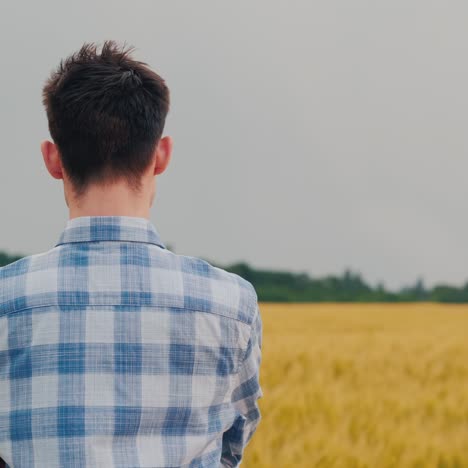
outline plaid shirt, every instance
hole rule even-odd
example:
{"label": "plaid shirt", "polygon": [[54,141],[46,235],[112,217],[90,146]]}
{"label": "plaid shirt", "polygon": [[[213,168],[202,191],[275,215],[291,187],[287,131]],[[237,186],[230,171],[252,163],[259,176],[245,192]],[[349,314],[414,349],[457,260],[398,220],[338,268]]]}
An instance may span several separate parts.
{"label": "plaid shirt", "polygon": [[250,282],[195,257],[178,255],[165,248],[153,224],[146,218],[123,216],[94,216],[69,219],[56,245],[47,252],[25,257],[0,269],[0,455],[9,467],[19,468],[88,467],[239,467],[244,448],[258,425],[260,414],[256,400],[263,395],[258,381],[261,352],[262,325],[256,293]]}

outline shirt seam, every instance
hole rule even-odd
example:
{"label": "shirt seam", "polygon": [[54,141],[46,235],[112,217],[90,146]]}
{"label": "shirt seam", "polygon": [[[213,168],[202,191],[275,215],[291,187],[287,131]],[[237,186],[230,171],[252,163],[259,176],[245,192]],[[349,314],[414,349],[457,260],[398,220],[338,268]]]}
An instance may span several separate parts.
{"label": "shirt seam", "polygon": [[165,250],[169,250],[165,246],[159,243],[146,240],[124,239],[121,238],[117,239],[94,239],[72,240],[68,240],[55,244],[52,249],[63,245],[79,243],[107,242],[129,242],[142,243],[150,245],[155,245],[164,249]]}
{"label": "shirt seam", "polygon": [[256,307],[254,315],[253,313],[252,323],[251,324],[247,324],[249,327],[248,337],[246,345],[245,350],[243,350],[242,354],[238,359],[237,365],[237,369],[233,376],[233,378],[237,378],[246,360],[246,356],[250,345],[251,344],[254,331],[254,326],[253,326],[256,318],[256,314],[259,313],[259,309],[258,311]]}
{"label": "shirt seam", "polygon": [[235,317],[231,317],[227,315],[219,313],[214,313],[207,311],[202,310],[195,308],[175,306],[164,306],[148,304],[119,304],[121,303],[113,304],[106,303],[100,304],[86,304],[66,303],[60,302],[62,303],[54,303],[24,307],[8,312],[4,314],[0,314],[0,317],[5,316],[26,310],[39,308],[46,307],[50,307],[57,306],[55,307],[66,306],[76,306],[80,307],[82,306],[86,307],[113,306],[128,306],[147,307],[163,309],[166,308],[170,308],[206,313],[208,314],[221,316],[245,324],[250,328],[251,324],[240,319]]}

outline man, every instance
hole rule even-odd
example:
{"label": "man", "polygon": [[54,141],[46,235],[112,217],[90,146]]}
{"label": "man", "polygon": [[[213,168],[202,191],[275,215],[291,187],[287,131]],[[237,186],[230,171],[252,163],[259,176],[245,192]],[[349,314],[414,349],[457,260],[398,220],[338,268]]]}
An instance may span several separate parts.
{"label": "man", "polygon": [[114,41],[105,41],[101,50],[90,42],[61,62],[45,83],[43,95],[52,141],[43,141],[41,149],[46,168],[53,178],[62,180],[69,218],[55,245],[49,251],[25,257],[0,269],[0,455],[9,467],[239,467],[244,450],[260,420],[257,399],[263,395],[258,381],[261,356],[262,324],[255,290],[249,282],[196,257],[177,255],[166,248],[149,217],[155,194],[155,178],[169,166],[173,140],[162,134],[169,107],[169,92],[164,80],[145,64],[130,57],[132,49],[118,46]]}

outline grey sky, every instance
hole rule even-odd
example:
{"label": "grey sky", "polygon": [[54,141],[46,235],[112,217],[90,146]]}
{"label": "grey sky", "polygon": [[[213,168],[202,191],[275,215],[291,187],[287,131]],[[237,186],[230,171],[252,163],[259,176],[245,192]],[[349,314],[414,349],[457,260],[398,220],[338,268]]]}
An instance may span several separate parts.
{"label": "grey sky", "polygon": [[347,266],[357,270],[373,285],[381,279],[390,289],[414,282],[420,274],[429,286],[437,282],[464,283],[468,278],[468,210],[468,59],[467,2],[394,0],[388,1],[203,1],[113,2],[32,2],[0,5],[0,34],[2,45],[0,126],[2,134],[2,156],[0,160],[0,249],[29,254],[51,249],[68,219],[61,183],[48,176],[39,149],[40,140],[49,137],[41,97],[42,83],[61,58],[79,48],[84,41],[100,41],[110,38],[136,46],[136,57],[147,62],[165,78],[171,90],[172,105],[165,131],[175,139],[173,158],[167,172],[160,176],[152,219],[164,241],[178,253],[205,257],[224,264],[244,259],[256,267],[306,271],[315,276],[342,272]]}

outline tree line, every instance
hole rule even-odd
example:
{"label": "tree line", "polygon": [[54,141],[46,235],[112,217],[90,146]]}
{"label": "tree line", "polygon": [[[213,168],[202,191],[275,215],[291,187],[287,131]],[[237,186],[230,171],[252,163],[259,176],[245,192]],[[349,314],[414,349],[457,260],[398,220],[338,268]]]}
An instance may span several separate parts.
{"label": "tree line", "polygon": [[[457,303],[468,303],[468,282],[461,287],[457,287],[445,284],[440,284],[430,288],[425,287],[422,279],[418,279],[413,286],[405,287],[398,291],[388,291],[382,283],[373,287],[365,282],[360,273],[347,269],[340,275],[330,275],[319,278],[312,277],[306,273],[299,273],[258,269],[254,268],[245,262],[240,262],[229,265],[223,265],[207,260],[213,265],[237,274],[253,284],[257,293],[260,302],[414,302],[423,301]],[[13,255],[0,251],[0,267],[21,259],[23,255]]]}
{"label": "tree line", "polygon": [[260,301],[265,302],[420,302],[424,301],[458,303],[468,303],[468,282],[461,288],[443,284],[437,285],[429,289],[425,287],[422,279],[418,279],[415,284],[395,292],[386,290],[385,286],[381,283],[374,287],[366,283],[360,273],[346,269],[342,275],[330,275],[316,279],[305,273],[297,273],[256,269],[243,262],[234,264],[226,266],[215,265],[239,275],[252,283],[256,290]]}

